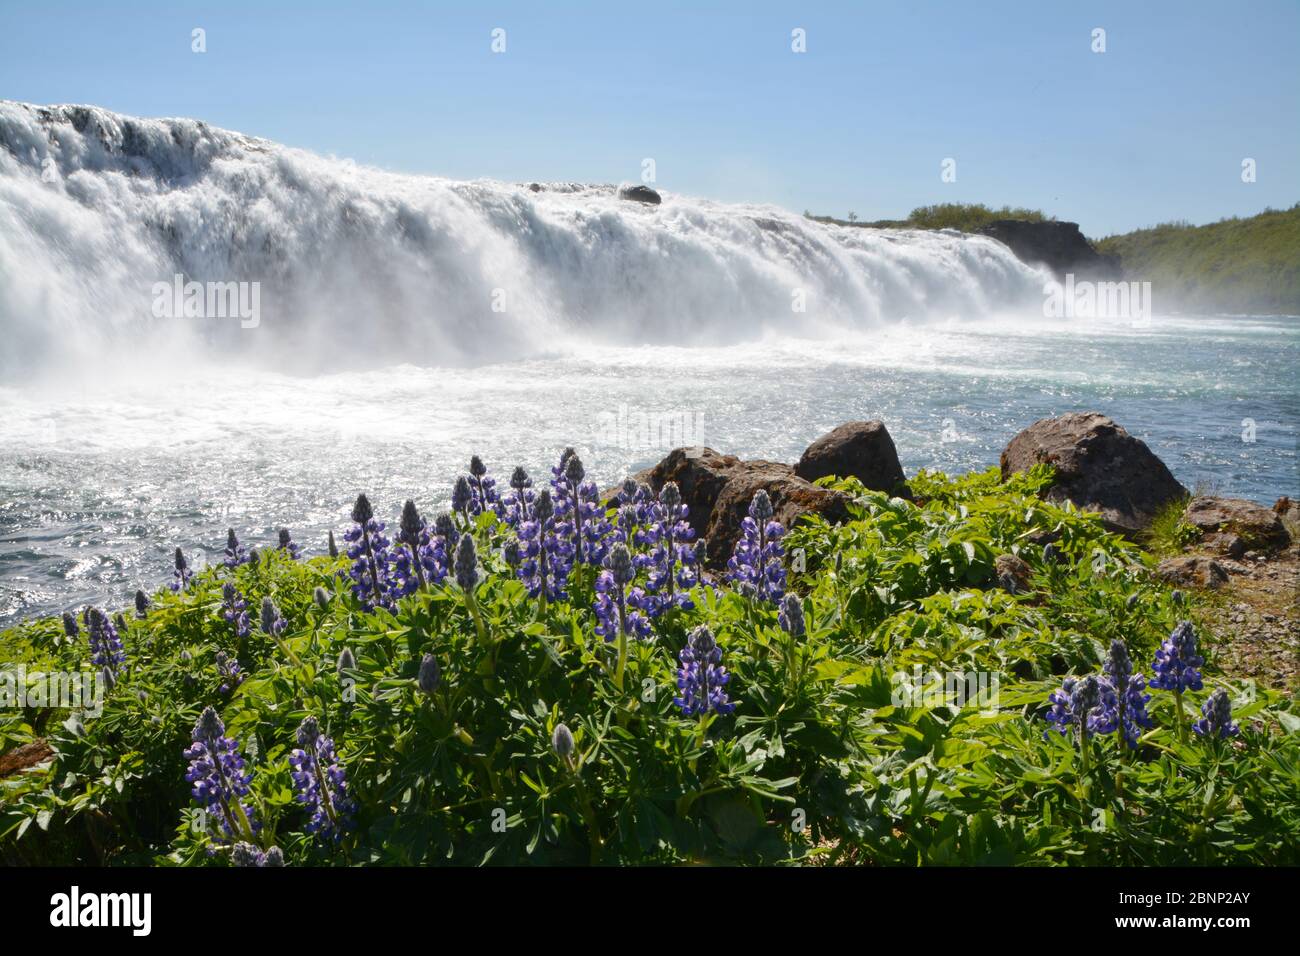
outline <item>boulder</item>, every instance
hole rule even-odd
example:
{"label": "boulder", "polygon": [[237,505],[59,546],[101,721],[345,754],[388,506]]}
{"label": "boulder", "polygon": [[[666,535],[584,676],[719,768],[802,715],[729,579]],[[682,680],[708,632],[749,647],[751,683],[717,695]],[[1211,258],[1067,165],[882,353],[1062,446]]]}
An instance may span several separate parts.
{"label": "boulder", "polygon": [[1224,568],[1215,560],[1200,556],[1180,556],[1161,561],[1156,570],[1156,576],[1165,582],[1178,586],[1213,589],[1220,587],[1228,581],[1228,575]]}
{"label": "boulder", "polygon": [[655,205],[662,203],[661,195],[653,189],[645,185],[638,185],[634,186],[626,186],[619,189],[618,195],[621,199]]}
{"label": "boulder", "polygon": [[23,744],[0,755],[0,777],[8,776],[38,765],[52,758],[54,754],[52,749],[44,739],[38,738],[28,743]]}
{"label": "boulder", "polygon": [[1000,460],[1003,480],[1040,462],[1054,466],[1057,479],[1045,493],[1047,500],[1059,502],[1069,500],[1080,509],[1100,513],[1108,529],[1130,536],[1146,528],[1161,509],[1187,496],[1187,492],[1158,457],[1143,443],[1107,417],[1093,411],[1040,420],[1017,434],[1002,452]]}
{"label": "boulder", "polygon": [[829,476],[855,477],[868,489],[893,492],[906,480],[894,443],[883,422],[876,420],[846,422],[814,441],[803,453],[794,470],[798,476],[810,482]]}
{"label": "boulder", "polygon": [[1222,535],[1237,536],[1243,543],[1243,553],[1246,549],[1275,550],[1287,547],[1289,536],[1278,512],[1243,499],[1225,498],[1210,496],[1197,496],[1189,502],[1183,514],[1184,521],[1215,541]]}
{"label": "boulder", "polygon": [[1234,559],[1240,559],[1246,554],[1248,549],[1245,540],[1238,535],[1230,532],[1215,532],[1204,537],[1202,541],[1203,546],[1216,553]]}
{"label": "boulder", "polygon": [[1028,592],[1031,573],[1030,567],[1019,557],[1010,553],[999,555],[995,558],[995,572],[999,585],[1005,590],[1013,594]]}
{"label": "boulder", "polygon": [[1281,496],[1274,504],[1272,510],[1280,516],[1285,518],[1293,512],[1297,506],[1289,496]]}
{"label": "boulder", "polygon": [[803,514],[817,513],[834,522],[847,518],[847,496],[817,486],[797,476],[790,465],[760,460],[747,461],[706,448],[677,448],[656,465],[633,476],[636,480],[647,485],[657,494],[667,481],[676,482],[689,509],[688,520],[698,537],[707,539],[705,561],[710,568],[724,568],[740,535],[740,526],[755,492],[762,487],[771,497],[776,519],[788,528]]}

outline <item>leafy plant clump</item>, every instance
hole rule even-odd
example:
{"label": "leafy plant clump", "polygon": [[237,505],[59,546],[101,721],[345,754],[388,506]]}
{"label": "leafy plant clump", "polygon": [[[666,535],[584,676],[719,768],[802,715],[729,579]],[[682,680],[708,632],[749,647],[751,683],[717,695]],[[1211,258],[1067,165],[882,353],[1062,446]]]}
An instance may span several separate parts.
{"label": "leafy plant clump", "polygon": [[[43,738],[53,758],[0,779],[0,856],[6,864],[294,865],[667,863],[1056,864],[1296,863],[1300,839],[1300,723],[1293,700],[1216,675],[1213,644],[1194,608],[1151,578],[1149,555],[1104,530],[1098,517],[1040,501],[1046,470],[1000,482],[996,470],[955,479],[921,472],[911,502],[825,479],[852,498],[849,521],[834,526],[814,517],[783,529],[764,493],[755,497],[729,569],[716,576],[705,570],[678,489],[626,485],[606,502],[569,450],[538,486],[521,468],[500,488],[477,457],[454,491],[450,510],[428,523],[411,501],[390,522],[361,495],[340,552],[306,559],[283,532],[279,547],[245,548],[231,531],[224,563],[197,570],[178,557],[171,584],[117,615],[94,608],[0,632],[1,676],[0,753]],[[42,691],[48,674],[92,674],[102,691],[102,706],[64,707]]]}

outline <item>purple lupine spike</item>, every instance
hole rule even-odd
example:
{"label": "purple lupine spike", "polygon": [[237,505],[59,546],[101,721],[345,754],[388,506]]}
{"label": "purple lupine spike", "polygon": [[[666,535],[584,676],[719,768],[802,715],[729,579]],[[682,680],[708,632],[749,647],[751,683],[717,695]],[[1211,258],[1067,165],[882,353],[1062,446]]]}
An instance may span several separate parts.
{"label": "purple lupine spike", "polygon": [[469,513],[476,516],[489,511],[495,512],[500,499],[495,488],[495,479],[488,476],[487,469],[479,456],[475,455],[471,457],[469,483],[471,496],[468,505]]}
{"label": "purple lupine spike", "polygon": [[245,774],[245,763],[233,738],[225,736],[225,727],[215,709],[209,706],[202,713],[194,727],[191,746],[184,751],[185,758],[190,761],[185,780],[192,784],[192,796],[217,823],[219,832],[227,842],[251,835],[258,827],[252,808],[243,801],[250,793],[251,774]]}
{"label": "purple lupine spike", "polygon": [[270,596],[265,596],[262,601],[260,615],[260,624],[263,632],[272,636],[277,636],[283,633],[287,626],[287,622],[283,617],[274,601]]}
{"label": "purple lupine spike", "polygon": [[629,587],[637,574],[627,545],[618,543],[613,546],[595,585],[596,597],[594,608],[598,621],[594,631],[603,637],[607,643],[615,641],[621,635],[638,639],[647,637],[652,633],[650,621],[644,610],[648,600],[640,587]]}
{"label": "purple lupine spike", "polygon": [[299,746],[290,754],[289,763],[298,801],[308,808],[311,815],[304,829],[325,839],[337,841],[351,828],[355,805],[349,795],[346,774],[337,757],[333,741],[320,732],[319,725],[315,717],[309,716],[303,720],[295,735]]}
{"label": "purple lupine spike", "polygon": [[1217,739],[1225,739],[1239,735],[1239,725],[1232,720],[1232,707],[1230,697],[1224,689],[1220,688],[1215,690],[1203,704],[1201,711],[1203,717],[1192,725],[1195,733],[1200,736]]}
{"label": "purple lupine spike", "polygon": [[245,676],[237,660],[229,655],[224,651],[219,650],[215,657],[218,674],[222,681],[219,687],[220,694],[229,694],[243,682]]}
{"label": "purple lupine spike", "polygon": [[380,607],[391,608],[393,602],[392,587],[388,577],[388,550],[390,542],[384,535],[385,524],[375,519],[373,510],[366,496],[362,493],[357,499],[352,512],[354,527],[346,532],[344,538],[349,544],[347,555],[353,562],[350,572],[353,583],[352,591],[367,612]]}
{"label": "purple lupine spike", "polygon": [[681,693],[672,702],[688,717],[698,717],[712,712],[723,716],[734,711],[736,705],[729,700],[726,689],[731,677],[721,664],[722,652],[708,627],[701,625],[692,631],[686,644],[679,656],[680,663],[676,685]]}
{"label": "purple lupine spike", "polygon": [[551,490],[543,488],[537,494],[533,503],[532,515],[521,522],[518,528],[518,541],[521,559],[516,573],[527,589],[529,596],[547,601],[563,600],[567,598],[567,584],[573,561],[572,541],[555,518],[555,511]]}
{"label": "purple lupine spike", "polygon": [[784,551],[781,540],[785,532],[784,526],[773,519],[774,510],[767,492],[760,488],[751,501],[747,517],[742,520],[742,533],[728,562],[728,577],[740,593],[761,600],[774,603],[779,601],[784,592],[785,572],[782,562]]}
{"label": "purple lupine spike", "polygon": [[251,634],[251,626],[247,610],[247,604],[243,597],[232,583],[226,582],[222,588],[222,604],[219,612],[222,618],[234,628],[236,638],[242,641]]}
{"label": "purple lupine spike", "polygon": [[178,593],[185,590],[191,581],[193,574],[189,569],[188,563],[181,548],[177,547],[174,554],[174,564],[173,581],[170,586],[171,590]]}
{"label": "purple lupine spike", "polygon": [[1199,669],[1204,663],[1204,658],[1197,653],[1197,645],[1194,627],[1190,621],[1183,621],[1174,630],[1157,651],[1153,668],[1155,675],[1149,683],[1152,688],[1173,691],[1180,693],[1189,690],[1197,691],[1203,689],[1202,676]]}
{"label": "purple lupine spike", "polygon": [[[666,482],[661,489],[658,499],[645,502],[637,511],[647,522],[647,526],[636,533],[636,542],[649,548],[649,552],[638,557],[638,564],[648,571],[646,588],[651,600],[653,614],[657,615],[675,607],[689,610],[695,607],[688,590],[698,582],[694,540],[695,532],[688,523],[689,509],[683,502],[676,482]],[[640,495],[643,485],[633,492],[634,498]],[[624,509],[637,509],[638,505],[625,505]]]}
{"label": "purple lupine spike", "polygon": [[285,553],[291,560],[298,560],[300,556],[301,550],[300,546],[291,540],[291,534],[288,528],[280,528],[278,531],[278,550]]}
{"label": "purple lupine spike", "polygon": [[106,614],[97,608],[89,608],[88,636],[90,649],[90,663],[98,668],[107,669],[115,678],[125,662],[125,654],[120,637],[115,626]]}
{"label": "purple lupine spike", "polygon": [[239,541],[234,528],[229,528],[226,547],[224,552],[223,565],[228,568],[234,568],[247,562],[248,557],[244,547]]}

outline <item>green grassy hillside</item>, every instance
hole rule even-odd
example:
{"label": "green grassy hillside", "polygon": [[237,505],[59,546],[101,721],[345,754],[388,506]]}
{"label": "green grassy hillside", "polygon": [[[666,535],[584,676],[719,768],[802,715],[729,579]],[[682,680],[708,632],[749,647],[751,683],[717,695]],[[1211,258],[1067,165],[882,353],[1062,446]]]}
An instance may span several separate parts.
{"label": "green grassy hillside", "polygon": [[1152,281],[1154,297],[1161,306],[1210,311],[1289,313],[1300,314],[1300,202],[1287,210],[1267,210],[1250,218],[1233,218],[1197,227],[1186,223],[1169,223],[1099,240],[1096,244],[1100,252],[1120,255],[1127,279]]}

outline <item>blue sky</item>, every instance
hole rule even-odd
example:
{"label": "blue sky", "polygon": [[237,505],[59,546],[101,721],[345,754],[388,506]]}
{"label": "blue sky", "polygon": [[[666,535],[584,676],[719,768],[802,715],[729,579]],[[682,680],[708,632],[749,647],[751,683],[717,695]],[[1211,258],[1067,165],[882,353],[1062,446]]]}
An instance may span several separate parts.
{"label": "blue sky", "polygon": [[[0,97],[40,103],[88,103],[143,116],[191,116],[281,142],[396,170],[469,178],[613,182],[639,179],[642,158],[656,161],[658,186],[674,191],[868,219],[901,216],[916,205],[949,200],[1041,207],[1097,236],[1175,218],[1203,222],[1300,201],[1300,4],[1295,0],[1096,2],[892,2],[571,3],[261,2],[80,2],[0,0]],[[191,29],[206,29],[207,53],[191,53]],[[791,29],[806,29],[807,53],[791,52]],[[491,30],[506,30],[506,53],[491,53]],[[1241,182],[1241,161],[1257,160],[1257,182]],[[940,164],[956,159],[957,182],[941,183]],[[1106,53],[1090,50],[1093,28],[1106,29]]]}

